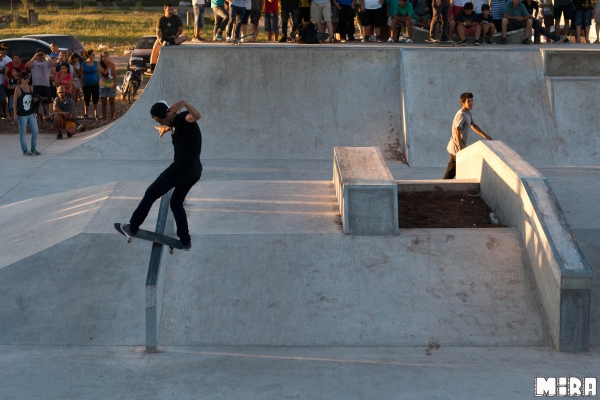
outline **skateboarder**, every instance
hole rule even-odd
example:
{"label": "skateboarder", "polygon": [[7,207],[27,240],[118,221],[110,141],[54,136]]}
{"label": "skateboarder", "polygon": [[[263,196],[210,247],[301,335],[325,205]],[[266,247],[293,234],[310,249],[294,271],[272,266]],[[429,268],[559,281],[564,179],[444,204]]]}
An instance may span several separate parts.
{"label": "skateboarder", "polygon": [[[170,107],[163,101],[154,104],[150,111],[151,117],[161,125],[156,127],[159,132],[159,139],[166,131],[171,131],[172,142],[174,147],[174,162],[148,187],[143,198],[134,212],[130,220],[130,224],[121,224],[121,230],[130,238],[134,237],[147,216],[154,202],[174,187],[170,205],[177,227],[177,234],[185,250],[189,250],[191,246],[191,238],[189,233],[186,215],[183,205],[184,200],[189,191],[200,178],[202,170],[200,159],[202,140],[201,131],[196,121],[201,118],[200,113],[191,105],[183,100],[181,100]],[[187,111],[179,112],[184,106]]]}
{"label": "skateboarder", "polygon": [[474,122],[470,111],[473,107],[473,94],[468,92],[461,94],[460,99],[462,107],[455,115],[452,126],[452,134],[449,142],[447,146],[447,150],[450,154],[450,159],[443,179],[454,179],[456,174],[456,153],[465,148],[470,130],[471,128],[478,134],[488,140],[492,140],[492,137],[483,132]]}

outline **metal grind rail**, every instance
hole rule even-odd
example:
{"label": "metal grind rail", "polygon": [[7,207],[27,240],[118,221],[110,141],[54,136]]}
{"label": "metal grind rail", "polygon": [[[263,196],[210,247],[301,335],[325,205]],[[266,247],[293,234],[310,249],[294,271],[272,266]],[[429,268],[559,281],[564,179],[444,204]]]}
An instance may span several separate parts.
{"label": "metal grind rail", "polygon": [[[164,290],[164,276],[161,280],[161,263],[163,255],[163,244],[153,243],[150,257],[145,288],[145,310],[146,332],[146,353],[156,353],[157,351],[159,328],[162,304],[162,298]],[[171,197],[173,190],[162,196],[158,214],[155,232],[162,234],[166,234],[167,228],[171,231],[173,230],[173,219],[169,207]]]}

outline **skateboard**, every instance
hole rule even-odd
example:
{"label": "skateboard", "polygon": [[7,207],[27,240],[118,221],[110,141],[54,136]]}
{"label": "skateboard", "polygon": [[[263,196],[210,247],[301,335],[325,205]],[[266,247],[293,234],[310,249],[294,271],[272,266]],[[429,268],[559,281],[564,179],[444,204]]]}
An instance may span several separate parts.
{"label": "skateboard", "polygon": [[431,44],[435,47],[457,47],[458,45],[456,42],[452,41],[441,42],[441,41],[435,41],[426,40],[427,43]]}
{"label": "skateboard", "polygon": [[[172,237],[149,231],[141,229],[140,228],[134,237],[137,238],[159,244],[168,246],[170,255],[174,253],[174,249],[183,250],[183,246],[180,241]],[[126,234],[122,231],[120,227],[121,223],[115,223],[114,228],[122,235],[127,237],[127,243],[131,243],[132,239],[126,236]]]}

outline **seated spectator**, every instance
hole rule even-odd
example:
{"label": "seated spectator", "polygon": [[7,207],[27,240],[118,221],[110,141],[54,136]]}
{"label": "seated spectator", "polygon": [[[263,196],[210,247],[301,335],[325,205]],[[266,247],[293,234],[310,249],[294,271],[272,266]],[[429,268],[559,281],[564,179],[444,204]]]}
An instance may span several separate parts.
{"label": "seated spectator", "polygon": [[74,110],[74,101],[66,96],[66,89],[61,85],[57,90],[58,97],[53,101],[54,121],[54,127],[58,130],[57,139],[62,139],[62,131],[65,130],[67,134],[67,137],[71,137],[76,131],[76,124],[74,121],[75,117]]}
{"label": "seated spectator", "polygon": [[504,14],[504,8],[508,2],[512,0],[490,0],[491,14],[494,21],[494,24],[497,32],[502,30],[502,21]]}
{"label": "seated spectator", "polygon": [[423,28],[429,28],[431,21],[431,0],[414,0],[412,4],[415,12],[418,18],[417,26]]}
{"label": "seated spectator", "polygon": [[[381,41],[381,30],[383,14],[382,3],[378,0],[360,0],[360,10],[362,14],[361,26],[363,26],[364,32],[363,42],[374,42]],[[311,7],[313,7],[317,0],[313,0]]]}
{"label": "seated spectator", "polygon": [[61,65],[60,70],[55,76],[54,83],[55,87],[64,87],[66,90],[66,94],[68,98],[72,98],[72,94],[71,92],[73,79],[71,74],[69,72],[69,65],[70,64],[66,63]]}
{"label": "seated spectator", "polygon": [[[6,65],[13,60],[7,56],[7,47],[3,45],[0,45],[0,117],[5,118],[7,117],[6,102],[7,96],[5,83],[5,73]],[[7,80],[11,76],[6,75]]]}
{"label": "seated spectator", "polygon": [[503,45],[507,44],[506,34],[509,31],[525,28],[525,36],[521,43],[529,45],[532,42],[528,39],[531,35],[532,29],[532,19],[525,6],[518,0],[512,0],[507,3],[504,9],[504,16],[502,22],[502,43]]}
{"label": "seated spectator", "polygon": [[187,35],[183,34],[183,25],[179,16],[173,14],[173,7],[169,2],[163,5],[164,13],[157,21],[156,30],[157,39],[153,47],[150,59],[150,71],[153,72],[158,59],[161,46],[178,45],[188,40]]}
{"label": "seated spectator", "polygon": [[278,20],[279,8],[277,0],[265,0],[264,5],[264,22],[265,30],[268,36],[268,41],[278,41],[279,31]]}
{"label": "seated spectator", "polygon": [[532,16],[532,27],[534,31],[534,44],[541,44],[540,35],[542,35],[551,40],[555,43],[561,43],[566,40],[566,36],[562,41],[560,36],[553,34],[547,29],[543,27],[540,21],[537,17],[539,13],[539,6],[537,0],[523,0],[522,3],[527,9],[528,13]]}
{"label": "seated spectator", "polygon": [[407,35],[408,37],[405,41],[404,38],[400,39],[400,42],[412,43],[412,26],[418,22],[418,18],[414,11],[412,4],[406,0],[399,0],[395,15],[391,16],[393,18],[391,26],[392,34],[387,43],[393,43],[395,38],[399,38],[399,33],[398,28],[402,26],[406,26],[407,30]]}
{"label": "seated spectator", "polygon": [[[31,69],[31,78],[34,94],[39,96],[42,101],[43,113],[46,117],[47,120],[51,121],[50,108],[50,104],[52,103],[50,79],[50,71],[55,69],[56,65],[57,59],[45,55],[41,49],[37,49],[32,59],[25,63],[25,67]],[[39,127],[43,129],[43,125],[44,120],[41,112],[37,114],[40,120]]]}
{"label": "seated spectator", "polygon": [[8,80],[8,84],[6,87],[6,92],[8,99],[8,108],[10,116],[10,121],[13,125],[17,123],[17,118],[13,111],[14,93],[16,88],[19,84],[19,80],[20,70],[14,67],[11,72],[12,77]]}
{"label": "seated spectator", "polygon": [[[480,18],[480,24],[482,28],[482,32],[481,41],[487,44],[495,44],[493,37],[496,31],[492,15],[491,16],[490,7],[487,3],[481,6],[482,10],[482,14]],[[485,38],[489,33],[489,37],[486,42]]]}
{"label": "seated spectator", "polygon": [[589,39],[589,32],[590,28],[593,9],[592,1],[588,0],[573,0],[573,4],[575,5],[575,13],[576,39],[576,43],[583,43],[581,36],[581,29],[583,25],[584,31],[585,43],[591,43]]}
{"label": "seated spectator", "polygon": [[464,46],[468,45],[467,44],[466,36],[470,36],[474,37],[474,42],[472,43],[476,46],[480,45],[479,39],[481,32],[481,28],[477,14],[473,11],[474,5],[470,2],[466,2],[464,6],[463,10],[459,12],[456,18],[457,26],[457,31],[461,39],[459,43]]}

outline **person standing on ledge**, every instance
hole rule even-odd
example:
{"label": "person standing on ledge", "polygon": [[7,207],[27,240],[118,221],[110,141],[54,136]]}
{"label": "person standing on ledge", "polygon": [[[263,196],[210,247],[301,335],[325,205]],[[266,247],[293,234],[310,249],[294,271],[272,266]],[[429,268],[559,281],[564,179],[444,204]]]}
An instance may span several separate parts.
{"label": "person standing on ledge", "polygon": [[157,40],[154,43],[150,59],[150,70],[153,72],[158,61],[161,46],[179,45],[188,40],[187,35],[183,34],[183,25],[179,16],[173,14],[173,6],[169,3],[165,3],[163,7],[164,9],[164,15],[159,18],[157,22],[156,29]]}
{"label": "person standing on ledge", "polygon": [[470,130],[471,128],[478,134],[488,140],[492,140],[492,137],[488,135],[474,123],[471,113],[473,106],[473,94],[468,92],[460,94],[460,100],[462,107],[456,114],[453,121],[451,138],[447,146],[447,150],[450,154],[448,165],[443,179],[454,179],[456,175],[456,153],[465,148]]}
{"label": "person standing on ledge", "polygon": [[[200,157],[202,142],[201,131],[196,121],[201,118],[200,113],[191,105],[183,100],[181,100],[170,107],[163,101],[154,104],[150,111],[151,117],[161,125],[156,127],[160,139],[166,131],[170,131],[174,150],[174,162],[148,187],[143,198],[131,217],[129,224],[121,224],[121,229],[129,238],[133,238],[146,218],[154,202],[174,187],[174,190],[170,201],[170,205],[177,228],[177,235],[185,250],[191,249],[191,242],[186,215],[183,205],[186,196],[190,190],[199,180],[201,176],[202,168]],[[179,112],[184,106],[188,111]]]}

